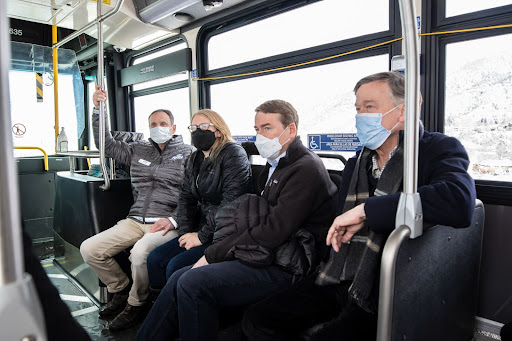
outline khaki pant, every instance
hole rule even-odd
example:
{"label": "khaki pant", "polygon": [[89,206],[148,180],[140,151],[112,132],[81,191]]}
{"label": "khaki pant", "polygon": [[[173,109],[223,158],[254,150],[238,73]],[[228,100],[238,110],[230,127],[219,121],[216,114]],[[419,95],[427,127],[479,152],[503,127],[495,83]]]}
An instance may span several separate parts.
{"label": "khaki pant", "polygon": [[133,306],[139,306],[144,304],[147,298],[149,291],[149,282],[146,262],[148,254],[157,247],[173,239],[178,235],[176,230],[171,230],[163,237],[161,231],[149,234],[148,230],[153,224],[143,224],[128,218],[120,221],[114,226],[85,240],[80,247],[80,251],[85,262],[90,265],[97,274],[101,281],[106,285],[109,292],[114,293],[121,291],[129,284],[129,280],[127,276],[113,257],[123,250],[133,245],[130,256],[133,284],[129,294],[128,303]]}

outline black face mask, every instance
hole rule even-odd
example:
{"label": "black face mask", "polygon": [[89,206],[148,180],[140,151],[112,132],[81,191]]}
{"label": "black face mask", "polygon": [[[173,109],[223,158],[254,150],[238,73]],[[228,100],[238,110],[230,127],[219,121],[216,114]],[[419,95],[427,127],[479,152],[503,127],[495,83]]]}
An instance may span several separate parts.
{"label": "black face mask", "polygon": [[214,132],[210,130],[203,130],[197,129],[197,130],[191,133],[192,138],[192,142],[195,147],[203,151],[206,151],[210,149],[215,142],[216,138]]}

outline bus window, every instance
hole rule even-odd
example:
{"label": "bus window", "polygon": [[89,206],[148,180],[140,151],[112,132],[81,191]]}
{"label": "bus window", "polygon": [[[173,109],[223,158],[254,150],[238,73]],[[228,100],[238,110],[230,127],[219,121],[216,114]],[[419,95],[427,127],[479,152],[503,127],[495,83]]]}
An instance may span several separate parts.
{"label": "bus window", "polygon": [[[55,116],[52,48],[31,44],[12,42],[12,61],[9,73],[12,129],[14,146],[26,146],[43,148],[48,154],[54,154],[55,150],[54,129]],[[58,72],[59,113],[58,122],[60,128],[64,127],[68,140],[68,150],[78,150],[78,139],[83,133],[85,126],[83,95],[83,84],[75,52],[67,49],[58,49],[59,61]],[[41,155],[40,151],[30,150],[15,150],[15,156],[26,156]]]}
{"label": "bus window", "polygon": [[512,34],[504,35],[448,44],[446,48],[446,66],[445,133],[457,137],[467,149],[471,161],[470,172],[475,179],[483,179],[501,181],[512,181],[512,100],[512,52],[509,48],[512,44]]}
{"label": "bus window", "polygon": [[467,0],[450,0],[446,2],[446,17],[450,17],[474,12],[483,10],[507,5],[512,4],[512,0],[486,0],[488,1],[474,0],[469,1]]}
{"label": "bus window", "polygon": [[136,131],[144,133],[144,137],[145,139],[149,138],[149,130],[148,117],[150,113],[157,109],[169,109],[173,114],[177,128],[176,133],[183,136],[184,142],[190,144],[191,138],[187,128],[190,123],[189,96],[189,87],[174,90],[156,93],[154,94],[136,97],[134,99],[134,106]]}
{"label": "bus window", "polygon": [[[237,127],[231,132],[235,135],[255,135],[253,126],[254,110],[258,105],[269,99],[282,99],[291,103],[298,111],[300,119],[298,132],[304,144],[308,134],[349,133],[355,133],[355,115],[353,87],[359,79],[369,74],[388,69],[389,57],[386,53],[378,56],[363,58],[345,62],[325,65],[225,83],[211,85],[211,100],[212,108],[220,113],[230,127]],[[348,153],[345,157],[350,157],[354,153]]]}
{"label": "bus window", "polygon": [[[208,42],[208,64],[210,70],[293,51],[321,45],[377,32],[389,30],[389,1],[373,0],[351,2],[335,0],[321,1],[278,15],[213,36]],[[233,46],[237,46],[236,53],[233,53]]]}
{"label": "bus window", "polygon": [[[133,98],[135,118],[135,128],[137,132],[143,133],[145,139],[149,139],[148,115],[156,109],[169,109],[173,114],[177,128],[176,134],[182,135],[185,143],[190,143],[190,134],[186,128],[190,123],[190,95],[188,85],[188,71],[133,85],[131,95]],[[187,48],[186,42],[179,41],[170,46],[159,50],[134,57],[132,61],[132,66]],[[138,93],[139,90],[145,90],[142,94]],[[174,89],[168,90],[170,85]]]}
{"label": "bus window", "polygon": [[[10,70],[9,75],[9,80],[11,104],[11,119],[13,126],[13,146],[34,146],[42,148],[49,154],[54,154],[55,150],[54,131],[54,93],[52,76],[48,73],[42,74],[43,92],[43,99],[38,101],[36,90],[36,73],[32,72]],[[64,127],[68,138],[68,150],[78,150],[77,123],[75,112],[75,99],[72,75],[59,75],[59,127]],[[34,150],[15,150],[15,156],[19,157],[28,156],[40,156],[41,152]]]}

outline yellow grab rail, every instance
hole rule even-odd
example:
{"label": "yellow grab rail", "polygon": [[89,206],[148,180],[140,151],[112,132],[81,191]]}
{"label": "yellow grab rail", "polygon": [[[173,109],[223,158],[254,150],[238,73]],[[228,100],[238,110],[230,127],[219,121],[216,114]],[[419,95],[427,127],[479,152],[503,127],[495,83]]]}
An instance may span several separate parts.
{"label": "yellow grab rail", "polygon": [[48,161],[48,156],[45,150],[39,147],[25,146],[14,146],[14,149],[20,149],[24,150],[29,149],[33,149],[40,150],[44,155],[44,165],[45,171],[47,171],[49,170]]}

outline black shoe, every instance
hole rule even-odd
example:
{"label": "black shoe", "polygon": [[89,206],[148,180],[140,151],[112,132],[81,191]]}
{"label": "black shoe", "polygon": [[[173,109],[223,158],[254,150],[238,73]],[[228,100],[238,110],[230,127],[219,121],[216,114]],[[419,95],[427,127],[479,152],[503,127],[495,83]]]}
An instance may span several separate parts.
{"label": "black shoe", "polygon": [[146,316],[148,312],[148,305],[138,306],[131,306],[130,304],[126,304],[126,306],[122,312],[113,320],[109,326],[109,329],[113,331],[118,331],[130,328],[138,324],[143,321]]}
{"label": "black shoe", "polygon": [[126,305],[128,294],[119,293],[115,293],[110,301],[99,310],[99,315],[102,317],[114,316],[118,314]]}

